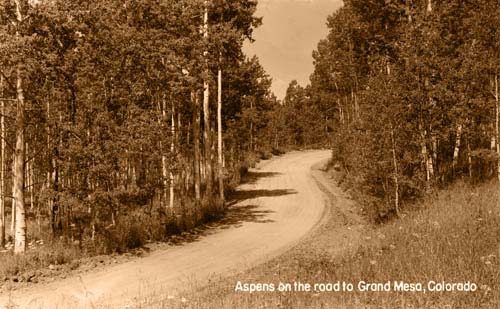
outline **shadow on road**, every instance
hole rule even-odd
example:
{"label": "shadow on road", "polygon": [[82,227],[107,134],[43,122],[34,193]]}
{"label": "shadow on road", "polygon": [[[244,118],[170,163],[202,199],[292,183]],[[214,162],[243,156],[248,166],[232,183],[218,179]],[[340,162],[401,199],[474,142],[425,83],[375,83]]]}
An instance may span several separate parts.
{"label": "shadow on road", "polygon": [[289,189],[278,189],[274,190],[238,190],[231,194],[230,201],[228,204],[229,207],[245,200],[262,197],[274,197],[288,195],[293,194],[297,194],[297,191]]}
{"label": "shadow on road", "polygon": [[230,227],[237,226],[235,227],[241,226],[244,222],[265,223],[270,223],[275,221],[267,218],[266,218],[268,214],[272,213],[275,211],[265,210],[259,210],[259,207],[254,205],[247,205],[243,206],[239,206],[230,208],[226,213],[225,217],[219,221],[213,223],[216,227],[225,229]]}
{"label": "shadow on road", "polygon": [[180,245],[197,241],[204,237],[218,232],[223,229],[236,228],[241,227],[245,222],[262,223],[262,224],[275,222],[267,217],[269,214],[275,212],[268,210],[259,210],[259,206],[253,205],[245,205],[243,206],[230,207],[226,212],[224,216],[218,220],[208,223],[193,229],[189,232],[183,233],[182,235],[172,236],[169,238],[168,243],[175,245]]}
{"label": "shadow on road", "polygon": [[262,197],[272,197],[288,195],[298,193],[294,190],[286,189],[279,189],[275,190],[238,190],[231,195],[231,202],[228,203],[228,209],[223,217],[217,220],[193,229],[191,232],[176,236],[170,237],[168,243],[175,245],[181,245],[199,240],[201,238],[216,233],[222,229],[236,228],[242,226],[244,222],[262,223],[262,224],[275,222],[273,220],[268,218],[268,215],[274,212],[270,210],[261,210],[257,205],[244,205],[236,206],[236,204],[244,200]]}
{"label": "shadow on road", "polygon": [[253,171],[249,171],[242,177],[241,182],[245,184],[255,184],[259,179],[264,178],[275,177],[281,175],[282,175],[282,173],[272,172],[261,172]]}
{"label": "shadow on road", "polygon": [[[297,194],[297,191],[289,189],[277,189],[275,190],[237,190],[228,195],[227,210],[223,217],[193,229],[190,231],[177,236],[170,236],[168,242],[172,245],[181,245],[197,241],[206,236],[216,233],[222,229],[236,228],[242,226],[244,222],[262,223],[262,224],[275,222],[267,216],[275,211],[269,210],[262,210],[256,205],[236,205],[239,203],[246,200],[262,197],[275,197],[293,194]],[[256,183],[259,179],[281,175],[281,173],[269,172],[252,172],[246,174],[242,182],[246,184],[251,184]]]}

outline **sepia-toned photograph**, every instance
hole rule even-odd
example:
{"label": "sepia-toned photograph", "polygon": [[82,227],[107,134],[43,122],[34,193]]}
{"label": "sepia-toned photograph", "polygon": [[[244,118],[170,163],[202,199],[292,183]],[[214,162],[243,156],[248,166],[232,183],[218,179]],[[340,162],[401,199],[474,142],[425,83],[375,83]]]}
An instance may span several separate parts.
{"label": "sepia-toned photograph", "polygon": [[500,1],[491,0],[0,0],[0,309],[396,309],[500,309]]}

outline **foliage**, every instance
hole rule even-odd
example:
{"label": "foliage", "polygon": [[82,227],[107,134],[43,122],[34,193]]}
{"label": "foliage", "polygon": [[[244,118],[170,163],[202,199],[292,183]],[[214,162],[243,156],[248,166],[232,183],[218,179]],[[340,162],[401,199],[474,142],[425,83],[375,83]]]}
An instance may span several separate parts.
{"label": "foliage", "polygon": [[[7,106],[5,111],[7,148],[5,157],[6,187],[11,186],[15,178],[6,167],[12,164],[15,122],[21,115],[15,104],[20,89],[24,91],[26,99],[26,124],[22,130],[26,139],[25,200],[31,204],[27,211],[28,230],[48,225],[51,237],[77,238],[90,247],[97,247],[99,252],[122,251],[139,246],[147,240],[164,238],[168,234],[182,231],[219,215],[224,203],[207,184],[221,176],[216,171],[217,148],[197,147],[215,142],[217,114],[217,76],[220,69],[222,76],[222,111],[223,153],[226,169],[222,175],[237,175],[235,183],[231,177],[224,177],[225,184],[235,186],[239,180],[239,172],[247,157],[272,148],[266,139],[269,114],[278,104],[270,92],[271,81],[256,58],[247,59],[242,51],[243,41],[252,39],[253,29],[261,24],[261,19],[255,16],[256,0],[220,1],[187,0],[177,1],[121,1],[113,0],[69,2],[65,1],[9,1],[0,2],[0,72],[4,78],[0,96]],[[210,87],[208,110],[203,111],[208,118],[200,117],[204,83]],[[15,23],[18,10],[25,17],[21,22]],[[13,204],[7,199],[7,210],[12,214]],[[203,192],[201,197],[194,194],[200,186]],[[209,127],[213,128],[204,136],[200,132]],[[141,225],[149,221],[150,232]]]}
{"label": "foliage", "polygon": [[[399,206],[416,199],[463,176],[468,176],[474,182],[497,176],[499,134],[498,129],[498,53],[498,21],[500,11],[493,1],[461,1],[449,0],[435,3],[428,0],[410,1],[366,1],[350,0],[328,18],[329,33],[313,54],[315,69],[306,95],[302,95],[300,106],[320,111],[310,118],[321,123],[330,139],[334,160],[340,164],[350,180],[378,201],[374,207],[383,213],[399,211]],[[297,100],[297,85],[290,84],[290,101]],[[295,131],[300,136],[302,130],[297,120]]]}

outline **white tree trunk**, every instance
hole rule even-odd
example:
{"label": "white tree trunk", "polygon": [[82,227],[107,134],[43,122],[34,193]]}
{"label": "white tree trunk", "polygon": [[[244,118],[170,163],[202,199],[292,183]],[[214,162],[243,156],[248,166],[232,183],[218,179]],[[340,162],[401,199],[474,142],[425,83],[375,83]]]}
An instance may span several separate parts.
{"label": "white tree trunk", "polygon": [[433,161],[433,169],[436,165],[437,167],[438,151],[438,140],[436,136],[436,135],[433,134],[431,138],[432,139]]}
{"label": "white tree trunk", "polygon": [[[430,189],[431,181],[434,175],[434,173],[433,158],[431,153],[429,153],[429,150],[427,146],[427,138],[428,134],[426,130],[424,130],[422,124],[422,120],[420,120],[419,127],[420,133],[420,137],[421,151],[423,163],[425,167],[426,177],[426,183],[427,189]],[[434,144],[434,140],[433,138],[433,142]]]}
{"label": "white tree trunk", "polygon": [[15,236],[14,253],[18,254],[26,252],[26,223],[25,212],[24,189],[24,169],[25,153],[24,130],[24,94],[22,80],[21,71],[18,67],[17,74],[17,96],[18,100],[17,105],[16,130],[15,160],[14,177],[13,185],[15,188],[15,194],[14,198],[16,202],[15,229]]}
{"label": "white tree trunk", "polygon": [[[13,187],[15,187],[15,194],[14,198],[16,202],[15,236],[14,251],[15,254],[25,253],[26,249],[26,223],[25,212],[24,189],[24,169],[25,153],[24,130],[25,125],[24,112],[25,106],[22,74],[20,65],[17,69],[17,84],[16,82],[17,97],[16,133],[15,156],[15,171],[13,183]],[[21,0],[15,0],[17,22],[16,20],[16,35],[19,39],[20,35],[19,28],[23,20],[22,7]]]}
{"label": "white tree trunk", "polygon": [[456,138],[454,151],[453,156],[453,167],[455,168],[458,162],[459,153],[461,142],[461,138],[463,126],[460,123],[457,127]]}
{"label": "white tree trunk", "polygon": [[250,140],[249,150],[252,151],[254,150],[253,139],[253,100],[250,100],[251,119],[250,122],[250,130],[249,134]]}
{"label": "white tree trunk", "polygon": [[[497,156],[499,156],[500,158],[500,133],[499,129],[500,106],[498,80],[498,74],[495,74],[495,103],[496,101],[495,110],[495,117],[496,121],[495,126],[495,143]],[[497,177],[500,182],[500,159],[498,159],[497,162]]]}
{"label": "white tree trunk", "polygon": [[467,150],[468,162],[468,166],[469,178],[472,178],[473,176],[473,164],[471,152],[470,142],[470,138],[467,138]]}
{"label": "white tree trunk", "polygon": [[429,184],[431,177],[429,166],[429,157],[426,144],[424,138],[422,137],[421,147],[421,151],[426,171],[426,180],[428,184]]}
{"label": "white tree trunk", "polygon": [[[206,191],[207,195],[211,195],[212,191],[212,186],[213,176],[211,158],[211,146],[210,115],[209,99],[210,95],[209,84],[207,77],[205,75],[203,82],[204,91],[203,92],[203,102],[204,124],[204,155],[206,186]],[[208,1],[206,0],[204,2],[204,15],[203,32],[203,36],[207,41],[209,36],[208,29]],[[205,58],[205,72],[207,76],[209,72],[208,67],[208,52],[206,49],[203,54]]]}
{"label": "white tree trunk", "polygon": [[198,95],[197,91],[192,91],[191,97],[193,104],[193,110],[194,108],[193,115],[193,138],[194,154],[193,158],[194,180],[195,198],[198,205],[201,197],[200,191],[201,183],[200,174],[200,144],[199,140],[200,132],[200,126],[199,103]]}
{"label": "white tree trunk", "polygon": [[221,201],[224,201],[224,180],[223,165],[222,132],[222,71],[219,67],[218,74],[218,103],[217,114],[218,136],[218,170],[219,192]]}
{"label": "white tree trunk", "polygon": [[[168,180],[167,179],[168,176],[167,171],[167,160],[163,147],[161,140],[160,143],[160,148],[162,152],[162,156],[161,161],[162,169],[163,187],[161,201],[162,207],[165,207],[166,203],[167,195]],[[167,115],[166,114],[166,100],[164,95],[162,101],[160,105],[161,115],[161,119],[159,120],[160,126],[162,122],[166,122]]]}
{"label": "white tree trunk", "polygon": [[[16,194],[16,188],[13,184],[12,186],[12,190],[11,207],[11,228],[10,226],[11,235],[15,235],[16,219],[16,199],[15,201]],[[14,183],[15,167],[16,156],[15,151],[12,154],[12,161],[11,170],[12,176],[13,174],[12,180]]]}
{"label": "white tree trunk", "polygon": [[393,169],[394,169],[393,174],[395,188],[394,189],[395,199],[394,203],[396,213],[399,217],[400,212],[399,209],[399,181],[398,172],[399,174],[398,168],[396,152],[396,146],[394,134],[394,129],[392,125],[391,126],[391,139],[392,149]]}
{"label": "white tree trunk", "polygon": [[[176,132],[175,125],[175,108],[176,107],[172,106],[171,125],[171,143],[170,147],[171,153],[173,156],[175,152],[175,136]],[[174,193],[175,195],[174,188],[175,182],[174,175],[171,167],[170,170],[170,174],[169,172],[170,180],[169,205],[170,209],[173,209],[174,203]]]}
{"label": "white tree trunk", "polygon": [[0,163],[0,247],[4,247],[5,243],[5,226],[6,222],[5,213],[5,170],[4,172],[5,164],[5,103],[3,99],[3,74],[0,78],[0,114],[0,127],[1,140]]}

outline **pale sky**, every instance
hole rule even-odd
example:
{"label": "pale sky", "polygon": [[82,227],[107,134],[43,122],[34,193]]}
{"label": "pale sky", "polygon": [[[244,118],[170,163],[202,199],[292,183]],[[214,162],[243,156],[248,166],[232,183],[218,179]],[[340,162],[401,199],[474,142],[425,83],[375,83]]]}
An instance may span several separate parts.
{"label": "pale sky", "polygon": [[245,43],[244,50],[249,57],[257,55],[266,72],[273,78],[272,90],[281,100],[285,95],[288,84],[295,79],[303,86],[309,83],[309,77],[313,70],[312,51],[316,49],[319,40],[325,38],[328,32],[326,24],[327,17],[342,5],[342,0],[259,0],[256,16],[263,17],[263,25],[254,31],[255,43]]}

